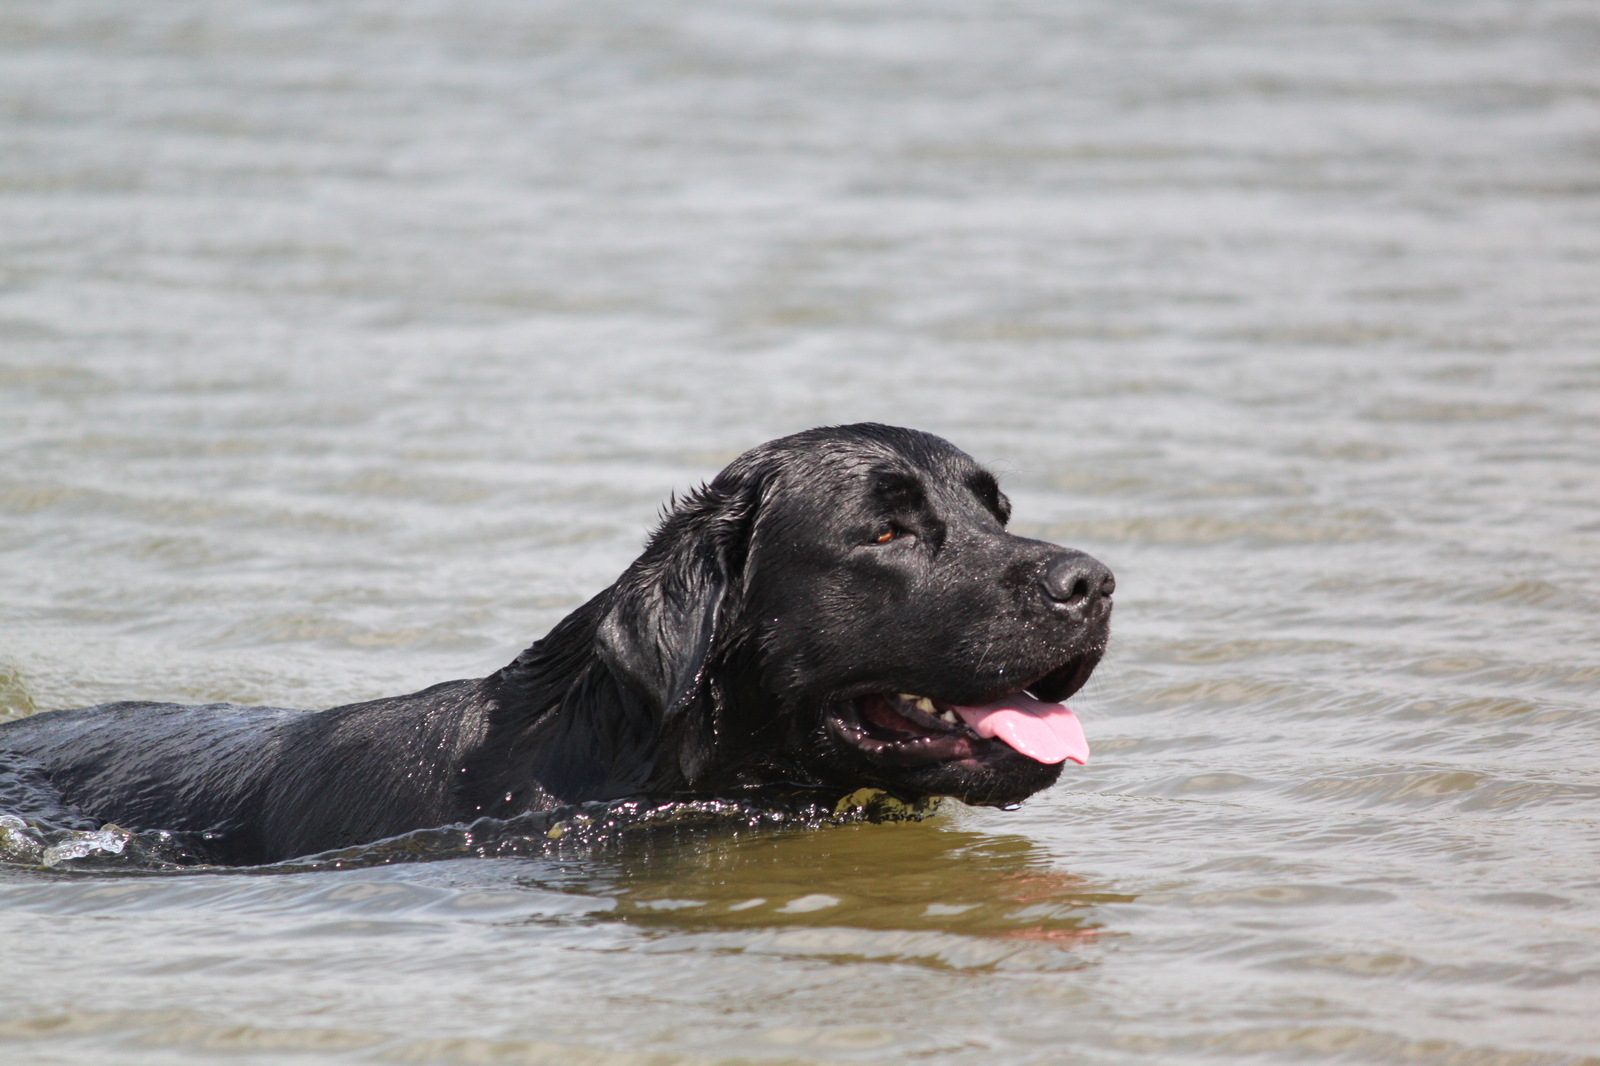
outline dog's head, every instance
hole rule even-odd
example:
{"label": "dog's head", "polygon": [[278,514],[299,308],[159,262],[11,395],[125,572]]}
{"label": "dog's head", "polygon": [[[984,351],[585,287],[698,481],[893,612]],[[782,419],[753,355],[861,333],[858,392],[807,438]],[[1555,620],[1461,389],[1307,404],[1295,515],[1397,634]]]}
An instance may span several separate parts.
{"label": "dog's head", "polygon": [[1083,686],[1106,648],[1114,580],[1106,567],[1080,552],[1006,533],[1010,507],[992,475],[943,439],[917,431],[864,423],[806,431],[752,449],[672,510],[643,554],[613,588],[597,634],[602,660],[653,713],[659,742],[656,782],[699,792],[780,784],[852,789],[871,784],[906,799],[946,795],[981,804],[1011,804],[1055,782],[1064,760],[1088,755],[1075,719],[1057,704]]}

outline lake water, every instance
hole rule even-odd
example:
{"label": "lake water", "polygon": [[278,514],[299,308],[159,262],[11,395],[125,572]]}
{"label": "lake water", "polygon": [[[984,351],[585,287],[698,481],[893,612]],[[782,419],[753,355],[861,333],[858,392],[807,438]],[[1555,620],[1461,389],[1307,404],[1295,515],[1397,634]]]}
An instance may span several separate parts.
{"label": "lake water", "polygon": [[1544,1066],[1600,1063],[1600,7],[1588,1],[813,0],[121,3],[18,0],[0,5],[0,709],[12,715],[121,698],[325,706],[490,672],[623,569],[665,500],[759,441],[814,424],[873,419],[937,431],[1002,473],[1020,531],[1088,549],[1118,572],[1117,630],[1107,663],[1075,701],[1096,757],[1014,813],[958,806],[920,823],[689,834],[548,855],[280,873],[137,874],[0,867],[0,1061],[63,1064],[1032,1064],[1377,1063]]}

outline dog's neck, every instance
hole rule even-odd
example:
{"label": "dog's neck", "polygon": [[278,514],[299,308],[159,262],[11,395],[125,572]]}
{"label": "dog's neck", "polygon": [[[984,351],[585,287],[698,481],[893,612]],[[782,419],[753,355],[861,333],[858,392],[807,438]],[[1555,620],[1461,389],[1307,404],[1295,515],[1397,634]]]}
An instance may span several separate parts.
{"label": "dog's neck", "polygon": [[759,684],[754,664],[735,654],[719,656],[709,680],[691,703],[667,716],[659,705],[630,686],[597,654],[595,634],[609,606],[609,589],[573,612],[512,662],[480,683],[489,712],[488,728],[475,770],[464,778],[483,781],[479,799],[483,812],[501,817],[546,805],[645,796],[658,798],[751,790],[768,785],[800,785],[797,772],[773,760],[778,738],[745,735],[730,724],[776,719]]}
{"label": "dog's neck", "polygon": [[568,616],[511,663],[482,682],[489,705],[489,728],[482,750],[484,768],[494,767],[493,782],[485,781],[485,812],[506,815],[551,804],[615,799],[637,795],[671,795],[689,789],[673,745],[664,743],[661,712],[620,680],[596,652],[596,632],[608,606],[608,593],[602,593]]}

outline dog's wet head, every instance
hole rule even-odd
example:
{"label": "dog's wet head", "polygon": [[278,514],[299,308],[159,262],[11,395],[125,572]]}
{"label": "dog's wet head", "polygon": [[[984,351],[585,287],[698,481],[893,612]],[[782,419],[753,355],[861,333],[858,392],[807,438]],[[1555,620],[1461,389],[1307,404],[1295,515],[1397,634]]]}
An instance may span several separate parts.
{"label": "dog's wet head", "polygon": [[[705,790],[783,784],[852,790],[870,784],[905,799],[950,795],[974,804],[1012,804],[1055,782],[1066,760],[1084,762],[1089,752],[1075,717],[1060,704],[1085,684],[1106,648],[1115,579],[1106,567],[1081,552],[1009,534],[1009,505],[990,472],[942,439],[916,431],[869,424],[813,430],[771,442],[741,456],[669,519],[636,568],[658,582],[673,571],[702,574],[698,580],[667,581],[653,631],[701,650],[677,667],[658,657],[633,671],[660,702],[690,785]],[[637,625],[609,640],[642,662]]]}

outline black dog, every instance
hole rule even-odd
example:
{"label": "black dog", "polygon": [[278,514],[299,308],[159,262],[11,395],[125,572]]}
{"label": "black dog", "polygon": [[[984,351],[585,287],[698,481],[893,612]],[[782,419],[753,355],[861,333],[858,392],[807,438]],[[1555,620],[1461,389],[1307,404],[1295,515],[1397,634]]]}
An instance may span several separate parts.
{"label": "black dog", "polygon": [[913,430],[863,424],[803,432],[754,448],[672,508],[640,557],[615,581],[506,667],[486,678],[443,683],[410,695],[314,712],[237,706],[122,703],[38,715],[0,726],[0,749],[28,759],[47,776],[62,801],[95,820],[130,828],[206,831],[217,860],[237,864],[264,863],[430,827],[584,801],[627,797],[760,796],[763,790],[810,790],[837,797],[871,785],[904,799],[952,795],[974,804],[1009,805],[1055,782],[1064,759],[1088,757],[1076,719],[1056,703],[1083,686],[1106,648],[1114,579],[1088,555],[1005,533],[1010,507],[990,473],[942,439]]}

